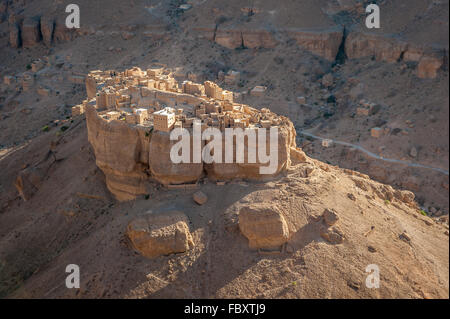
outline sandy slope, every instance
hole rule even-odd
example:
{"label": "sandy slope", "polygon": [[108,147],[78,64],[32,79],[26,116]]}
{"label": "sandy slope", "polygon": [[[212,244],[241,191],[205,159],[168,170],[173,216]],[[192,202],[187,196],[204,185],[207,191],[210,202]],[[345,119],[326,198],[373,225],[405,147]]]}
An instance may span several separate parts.
{"label": "sandy slope", "polygon": [[[58,161],[51,167],[43,187],[27,203],[15,197],[10,175],[2,178],[2,204],[10,196],[0,215],[1,294],[5,297],[72,297],[181,298],[198,297],[329,298],[448,298],[448,226],[441,225],[422,215],[416,209],[396,200],[388,203],[373,193],[357,187],[353,180],[359,178],[340,169],[311,160],[307,163],[300,163],[287,174],[270,182],[258,184],[238,182],[220,186],[205,181],[200,187],[209,197],[208,203],[200,207],[192,201],[192,191],[163,190],[156,186],[148,201],[143,198],[127,203],[116,203],[105,189],[102,173],[95,167],[94,159],[86,139],[85,122],[81,121],[63,134],[55,150]],[[189,217],[195,248],[187,253],[151,259],[144,258],[130,249],[124,235],[125,227],[130,220],[149,211],[157,212],[175,208],[181,210]],[[249,202],[275,204],[280,208],[292,227],[298,228],[285,252],[266,255],[249,249],[246,238],[241,235],[237,226],[237,214],[239,207]],[[14,171],[33,153],[37,161],[46,154],[50,141],[56,137],[49,133],[28,146],[9,155],[0,162],[2,171]],[[340,217],[339,225],[346,238],[343,244],[332,245],[320,237],[321,215],[325,208],[335,208]],[[65,288],[65,268],[70,262],[80,266],[82,288],[77,292]],[[381,289],[365,288],[365,268],[370,264],[377,264],[381,272]],[[80,197],[78,193],[101,196],[102,200]],[[405,231],[412,238],[408,243],[398,237]],[[306,166],[315,168],[309,177],[304,177]],[[368,186],[377,184],[369,180],[363,180]],[[355,201],[349,198],[349,192],[355,196]],[[371,253],[369,245],[377,251]]]}

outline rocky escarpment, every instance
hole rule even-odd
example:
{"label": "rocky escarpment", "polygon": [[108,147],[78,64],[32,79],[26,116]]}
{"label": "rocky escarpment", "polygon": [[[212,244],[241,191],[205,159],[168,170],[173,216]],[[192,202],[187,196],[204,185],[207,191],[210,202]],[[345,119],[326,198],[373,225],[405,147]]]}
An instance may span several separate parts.
{"label": "rocky escarpment", "polygon": [[212,26],[195,27],[190,30],[200,38],[205,38],[229,49],[246,48],[275,48],[279,43],[276,38],[280,36],[293,40],[300,48],[331,61],[336,59],[340,50],[344,50],[346,57],[350,59],[357,59],[367,57],[372,57],[378,61],[393,63],[399,61],[413,62],[417,63],[417,76],[421,78],[435,78],[439,69],[444,66],[448,57],[448,49],[420,46],[404,41],[399,37],[388,35],[382,35],[353,31],[346,33],[342,27],[338,27],[322,29],[288,29],[273,31],[262,29],[249,29],[234,27],[228,27],[224,28]]}
{"label": "rocky escarpment", "polygon": [[[295,140],[295,129],[291,123],[280,128],[278,136],[277,165],[275,173],[267,175],[260,175],[259,168],[268,164],[254,163],[213,163],[209,164],[199,163],[183,163],[175,164],[171,161],[170,152],[176,141],[170,141],[170,134],[163,132],[149,132],[148,128],[130,125],[122,121],[108,121],[99,116],[94,106],[87,106],[86,113],[88,132],[88,138],[94,150],[97,166],[104,172],[108,189],[115,195],[118,200],[132,200],[138,195],[147,194],[150,180],[166,185],[175,184],[195,183],[202,177],[206,175],[213,180],[231,180],[236,178],[253,179],[260,179],[269,178],[289,168],[291,161],[291,152],[296,151]],[[222,143],[222,154],[225,154],[225,145]],[[236,158],[236,148],[234,148],[233,158]]]}
{"label": "rocky escarpment", "polygon": [[[236,179],[265,180],[269,179],[290,168],[291,161],[290,154],[298,152],[295,139],[296,133],[293,123],[286,117],[277,115],[266,108],[258,110],[247,105],[233,102],[233,93],[221,88],[213,82],[207,81],[202,84],[184,81],[180,87],[169,71],[155,67],[144,71],[136,67],[123,72],[111,71],[92,71],[87,78],[85,87],[89,98],[80,105],[73,107],[73,114],[78,115],[85,111],[87,120],[88,138],[95,152],[97,165],[105,173],[107,188],[120,200],[130,200],[141,194],[148,194],[148,182],[152,181],[167,185],[195,183],[205,176],[214,181],[226,181]],[[171,138],[173,128],[183,128],[183,140]],[[183,155],[188,152],[189,158],[174,160],[174,154]]]}
{"label": "rocky escarpment", "polygon": [[97,114],[96,109],[89,106],[86,110],[86,115],[88,131],[88,139],[94,149],[97,166],[104,172],[108,189],[120,200],[126,200],[133,199],[137,194],[146,194],[146,183],[148,176],[145,170],[148,168],[149,160],[149,144],[150,140],[145,131],[135,127],[131,127],[120,121],[115,121],[108,123]]}
{"label": "rocky escarpment", "polygon": [[345,43],[345,48],[347,57],[353,59],[365,57],[373,57],[378,61],[382,61],[392,63],[402,60],[408,62],[414,62],[418,63],[417,70],[417,76],[421,78],[435,78],[438,70],[444,65],[446,59],[448,59],[448,50],[439,50],[431,48],[417,46],[406,42],[396,37],[389,37],[377,35],[358,32],[352,32],[348,36]]}
{"label": "rocky escarpment", "polygon": [[68,41],[74,38],[76,34],[82,32],[79,30],[66,28],[65,24],[65,20],[61,17],[54,16],[49,14],[44,14],[40,16],[24,16],[21,14],[10,14],[8,18],[9,34],[9,43],[11,47],[16,48],[22,47],[26,48],[30,48],[42,43],[49,46],[54,42],[61,42]]}

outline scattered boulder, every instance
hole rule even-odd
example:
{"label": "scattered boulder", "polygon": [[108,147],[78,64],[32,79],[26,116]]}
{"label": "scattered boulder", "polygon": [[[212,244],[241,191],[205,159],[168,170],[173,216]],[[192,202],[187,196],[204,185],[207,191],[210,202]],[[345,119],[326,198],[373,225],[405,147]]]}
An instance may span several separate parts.
{"label": "scattered boulder", "polygon": [[325,209],[324,213],[323,214],[323,218],[325,222],[328,226],[332,226],[337,223],[338,219],[339,221],[339,217],[338,215],[334,209]]}
{"label": "scattered boulder", "polygon": [[284,217],[280,212],[277,207],[264,204],[254,204],[242,207],[239,213],[239,229],[244,236],[248,238],[250,248],[275,248],[280,246],[287,242],[289,238],[289,229]]}
{"label": "scattered boulder", "polygon": [[405,232],[403,232],[403,233],[399,235],[399,237],[402,241],[403,240],[407,242],[410,242],[411,241],[411,237]]}
{"label": "scattered boulder", "polygon": [[372,253],[378,252],[376,251],[378,250],[374,247],[369,245],[368,247],[368,251]]}
{"label": "scattered boulder", "polygon": [[43,168],[37,167],[29,167],[21,171],[18,175],[16,179],[14,184],[20,195],[24,201],[29,200],[40,187],[42,182],[46,175],[48,167],[47,162]]}
{"label": "scattered boulder", "polygon": [[200,205],[202,205],[206,203],[208,199],[207,195],[200,191],[197,192],[193,194],[193,198],[196,203]]}
{"label": "scattered boulder", "polygon": [[416,148],[414,147],[413,146],[410,150],[409,155],[414,158],[416,158],[418,154],[418,152]]}
{"label": "scattered boulder", "polygon": [[320,230],[320,234],[323,239],[332,244],[340,244],[344,242],[345,236],[341,229],[335,226],[334,226],[330,228],[322,227]]}
{"label": "scattered boulder", "polygon": [[176,211],[170,211],[157,214],[149,214],[143,217],[134,220],[130,222],[127,228],[127,235],[135,249],[144,256],[150,258],[177,253],[182,253],[187,251],[195,245],[188,227],[189,220],[182,212]]}

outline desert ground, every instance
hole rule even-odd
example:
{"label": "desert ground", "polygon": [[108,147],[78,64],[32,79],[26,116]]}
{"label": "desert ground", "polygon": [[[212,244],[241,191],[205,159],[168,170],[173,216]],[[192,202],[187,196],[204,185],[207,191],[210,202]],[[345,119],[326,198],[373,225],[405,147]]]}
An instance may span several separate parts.
{"label": "desert ground", "polygon": [[[381,29],[366,29],[365,22],[367,1],[350,0],[316,1],[234,1],[78,0],[82,27],[70,30],[64,27],[66,0],[1,0],[0,13],[0,298],[449,298],[449,180],[448,1],[424,0],[399,1],[393,0],[375,1],[381,9]],[[210,80],[235,93],[241,102],[259,109],[266,108],[291,120],[296,131],[296,143],[305,155],[292,161],[290,169],[267,181],[237,179],[221,184],[202,176],[196,188],[174,189],[152,182],[148,193],[129,201],[119,201],[107,188],[104,172],[97,165],[94,149],[88,140],[86,115],[72,116],[71,108],[86,99],[85,77],[92,70],[125,70],[135,66],[142,68],[157,64],[172,70],[178,78],[201,82]],[[192,247],[185,252],[146,258],[132,245],[126,227],[135,220],[171,211],[183,212],[192,238]],[[270,208],[284,216],[290,239],[278,250],[254,249],[243,234],[238,215],[249,206]],[[67,289],[65,284],[67,264],[80,265],[81,289]],[[374,264],[380,268],[380,288],[366,287],[366,266]],[[231,70],[240,72],[240,80],[230,84],[222,78]],[[192,198],[198,190],[207,195],[207,202],[199,206]],[[268,88],[263,96],[248,94],[256,85]],[[328,224],[325,211],[332,211],[339,217],[332,225]]]}

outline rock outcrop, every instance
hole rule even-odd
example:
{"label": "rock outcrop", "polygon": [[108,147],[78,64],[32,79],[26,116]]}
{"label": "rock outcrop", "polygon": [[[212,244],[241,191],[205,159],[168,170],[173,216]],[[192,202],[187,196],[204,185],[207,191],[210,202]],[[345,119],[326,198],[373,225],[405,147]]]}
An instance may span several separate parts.
{"label": "rock outcrop", "polygon": [[[260,111],[246,105],[232,102],[232,92],[224,90],[212,82],[205,82],[204,86],[198,83],[186,82],[179,89],[175,79],[162,74],[163,68],[150,69],[145,72],[136,67],[121,73],[114,71],[92,71],[85,81],[88,98],[83,104],[73,108],[75,114],[79,114],[81,109],[86,111],[88,138],[94,150],[98,167],[104,172],[108,189],[120,200],[131,200],[138,195],[147,194],[148,181],[154,181],[166,185],[195,183],[206,174],[212,180],[232,180],[237,178],[259,180],[271,178],[288,169],[291,164],[290,156],[292,149],[296,150],[296,131],[291,121],[285,117],[276,115],[266,108]],[[176,120],[178,127],[183,127],[189,136],[189,161],[177,163],[172,160],[171,151],[179,141],[170,140],[170,134],[175,125]],[[222,153],[221,160],[206,161],[203,153],[211,141],[206,142],[205,136],[194,137],[193,121],[198,122],[198,134],[209,128],[221,134],[221,145],[213,146],[210,151]],[[162,105],[178,106],[177,115],[171,113],[174,119],[170,127],[164,116],[156,115]],[[227,148],[225,128],[236,128],[232,151]],[[273,144],[271,126],[276,130]],[[245,133],[254,136],[254,140],[245,137]],[[200,152],[194,161],[194,149]],[[256,157],[249,157],[250,149]],[[199,89],[201,94],[190,92]],[[266,151],[264,155],[261,149],[264,145]],[[242,145],[243,150],[238,149],[237,144]],[[123,85],[121,81],[127,81],[127,86]],[[167,108],[168,112],[175,109]],[[265,145],[263,139],[265,131]]]}
{"label": "rock outcrop", "polygon": [[96,159],[96,164],[104,172],[108,189],[115,195],[118,200],[129,200],[134,198],[138,195],[146,193],[145,183],[148,179],[145,169],[148,165],[148,154],[150,139],[146,136],[145,131],[138,128],[130,127],[126,123],[118,121],[111,123],[106,122],[98,116],[96,111],[91,105],[86,108],[86,113],[88,132],[88,138],[94,150]]}
{"label": "rock outcrop", "polygon": [[296,30],[287,32],[291,37],[296,40],[297,44],[302,48],[313,53],[322,57],[332,62],[336,57],[343,39],[343,30],[333,29],[331,30],[309,31]]}
{"label": "rock outcrop", "polygon": [[351,59],[366,57],[373,57],[378,61],[382,61],[392,63],[402,60],[408,62],[417,62],[417,76],[420,78],[435,78],[437,75],[437,71],[441,68],[444,63],[444,52],[439,52],[432,48],[424,48],[405,42],[399,38],[376,35],[358,32],[352,32],[346,37],[345,48],[347,57]]}
{"label": "rock outcrop", "polygon": [[21,32],[22,39],[22,43],[23,47],[28,48],[30,48],[38,44],[38,43],[41,39],[40,20],[40,18],[32,17],[28,17],[24,19]]}
{"label": "rock outcrop", "polygon": [[177,253],[183,253],[195,246],[188,226],[189,222],[188,218],[181,212],[177,211],[163,212],[165,213],[153,214],[150,213],[144,216],[130,222],[127,228],[127,235],[135,249],[143,256],[150,258]]}
{"label": "rock outcrop", "polygon": [[347,57],[351,59],[374,56],[377,61],[383,61],[393,63],[400,59],[401,55],[407,48],[407,43],[398,40],[394,38],[389,38],[381,36],[370,34],[356,32],[352,32],[347,36],[345,46]]}
{"label": "rock outcrop", "polygon": [[45,14],[42,16],[31,16],[24,17],[20,15],[11,14],[8,20],[9,22],[9,42],[12,48],[18,48],[22,46],[25,48],[30,48],[35,46],[42,42],[47,46],[49,46],[54,42],[64,42],[72,40],[77,33],[77,32],[81,33],[82,31],[77,31],[74,29],[68,29],[65,25],[65,21],[64,17],[60,17],[56,18],[50,14]]}

